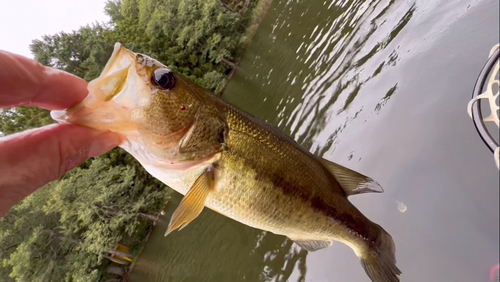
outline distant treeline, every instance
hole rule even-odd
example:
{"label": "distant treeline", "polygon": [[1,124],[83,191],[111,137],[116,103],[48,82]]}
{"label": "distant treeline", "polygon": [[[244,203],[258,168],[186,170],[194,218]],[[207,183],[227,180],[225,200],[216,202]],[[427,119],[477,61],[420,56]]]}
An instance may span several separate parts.
{"label": "distant treeline", "polygon": [[[102,156],[88,161],[59,180],[45,186],[13,208],[9,214],[0,220],[0,281],[119,281],[120,277],[106,271],[112,262],[105,258],[118,242],[129,247],[134,255],[143,243],[145,235],[152,226],[152,221],[167,200],[171,190],[148,174],[137,161],[118,148]],[[34,40],[30,47],[36,59],[43,64],[67,71],[90,81],[98,76],[112,53],[114,42],[120,42],[133,51],[152,56],[176,71],[204,87],[218,93],[224,88],[227,78],[245,45],[249,28],[255,18],[257,0],[115,0],[107,2],[105,10],[112,20],[107,23],[98,23],[82,27],[76,31],[44,36],[40,39]],[[0,111],[0,136],[52,123],[48,111],[29,107]]]}
{"label": "distant treeline", "polygon": [[54,35],[43,36],[41,40],[34,40],[30,47],[36,59],[43,64],[61,69],[77,75],[89,81],[97,77],[111,55],[115,41],[119,42],[135,52],[146,54],[158,60],[202,86],[218,94],[226,84],[226,77],[235,66],[234,62],[247,40],[246,31],[252,20],[251,10],[256,4],[258,0],[129,0],[107,2],[104,12],[112,18],[110,22],[85,26],[71,33],[62,32]]}

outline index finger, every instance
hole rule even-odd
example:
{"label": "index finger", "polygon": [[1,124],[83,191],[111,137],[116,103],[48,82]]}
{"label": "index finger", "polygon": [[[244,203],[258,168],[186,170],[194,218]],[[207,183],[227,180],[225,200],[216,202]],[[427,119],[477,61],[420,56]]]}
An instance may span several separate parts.
{"label": "index finger", "polygon": [[51,110],[62,110],[70,107],[80,102],[87,94],[87,83],[82,79],[68,73],[55,69],[44,66],[34,60],[15,54],[0,50],[0,108],[6,108],[22,106],[35,106]]}

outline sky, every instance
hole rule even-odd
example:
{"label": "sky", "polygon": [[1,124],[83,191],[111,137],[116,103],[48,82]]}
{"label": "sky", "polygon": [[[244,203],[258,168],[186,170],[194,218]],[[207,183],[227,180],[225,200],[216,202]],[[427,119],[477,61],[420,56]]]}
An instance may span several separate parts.
{"label": "sky", "polygon": [[4,50],[33,58],[29,49],[29,45],[33,39],[41,39],[42,35],[46,34],[51,35],[61,31],[70,32],[77,29],[81,26],[98,21],[99,22],[108,21],[109,17],[104,14],[104,7],[106,0],[28,0],[18,1],[0,0],[0,50]]}

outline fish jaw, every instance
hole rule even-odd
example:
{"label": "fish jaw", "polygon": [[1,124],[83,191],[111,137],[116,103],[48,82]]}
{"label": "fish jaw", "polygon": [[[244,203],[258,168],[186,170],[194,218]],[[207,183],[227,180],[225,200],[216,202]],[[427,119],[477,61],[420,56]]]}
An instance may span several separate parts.
{"label": "fish jaw", "polygon": [[149,105],[152,91],[148,84],[148,79],[140,70],[140,65],[136,60],[136,54],[128,50],[119,43],[116,43],[111,57],[105,67],[100,76],[89,83],[88,88],[89,93],[86,98],[76,105],[66,110],[60,111],[51,111],[51,117],[60,123],[66,123],[77,124],[93,128],[99,130],[108,130],[120,133],[125,133],[129,131],[137,130],[137,126],[134,120],[134,115],[137,110]]}

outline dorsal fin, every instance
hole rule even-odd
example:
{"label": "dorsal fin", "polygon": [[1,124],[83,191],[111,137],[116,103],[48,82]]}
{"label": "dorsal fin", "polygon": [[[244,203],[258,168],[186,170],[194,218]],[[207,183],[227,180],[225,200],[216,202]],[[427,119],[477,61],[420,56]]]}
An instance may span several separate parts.
{"label": "dorsal fin", "polygon": [[329,161],[322,158],[318,158],[321,163],[323,164],[339,183],[344,190],[347,196],[371,192],[376,193],[380,193],[385,192],[380,185],[372,179],[368,177],[357,172],[335,163]]}

